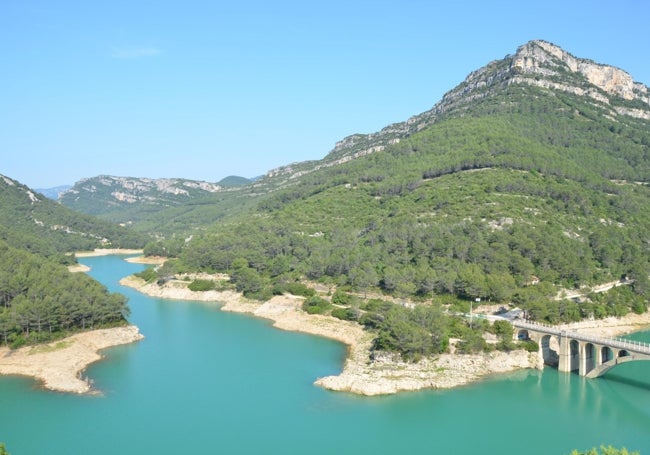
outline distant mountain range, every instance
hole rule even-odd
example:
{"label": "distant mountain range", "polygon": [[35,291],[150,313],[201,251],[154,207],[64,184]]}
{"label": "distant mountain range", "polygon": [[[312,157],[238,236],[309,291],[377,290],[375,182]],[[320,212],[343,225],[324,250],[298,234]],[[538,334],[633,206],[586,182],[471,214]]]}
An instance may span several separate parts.
{"label": "distant mountain range", "polygon": [[57,200],[60,198],[61,194],[70,189],[73,185],[63,185],[50,188],[45,188],[35,189],[35,191],[42,194],[48,198],[53,200]]}
{"label": "distant mountain range", "polygon": [[104,175],[91,178],[84,179],[60,194],[58,200],[63,204],[75,210],[92,215],[103,215],[114,221],[127,222],[131,221],[131,214],[142,211],[151,213],[195,201],[214,193],[226,192],[238,187],[250,184],[253,180],[235,176],[226,177],[217,183],[177,178],[163,178],[159,179],[109,176]]}

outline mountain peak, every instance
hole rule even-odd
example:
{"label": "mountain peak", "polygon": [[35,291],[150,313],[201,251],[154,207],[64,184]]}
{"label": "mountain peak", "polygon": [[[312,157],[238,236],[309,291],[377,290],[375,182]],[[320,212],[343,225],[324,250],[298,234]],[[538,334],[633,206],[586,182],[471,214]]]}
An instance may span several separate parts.
{"label": "mountain peak", "polygon": [[[333,165],[370,153],[382,150],[387,146],[424,129],[445,116],[463,116],[479,101],[499,93],[511,85],[532,86],[556,93],[564,92],[575,95],[596,106],[608,117],[614,119],[621,115],[650,121],[650,90],[646,85],[634,81],[631,75],[621,69],[574,56],[555,44],[542,40],[533,40],[520,46],[514,54],[491,62],[481,68],[470,73],[463,82],[448,92],[443,97],[432,109],[414,116],[404,122],[389,125],[377,133],[352,135],[339,142],[326,158],[326,165]],[[291,173],[292,168],[282,168],[283,173]]]}

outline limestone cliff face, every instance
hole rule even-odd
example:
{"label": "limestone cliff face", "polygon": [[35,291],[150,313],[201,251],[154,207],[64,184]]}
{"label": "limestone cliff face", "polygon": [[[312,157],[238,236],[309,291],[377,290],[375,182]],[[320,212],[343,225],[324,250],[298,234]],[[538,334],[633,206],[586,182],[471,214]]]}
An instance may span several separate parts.
{"label": "limestone cliff face", "polygon": [[642,84],[636,83],[628,73],[618,68],[606,65],[599,64],[589,60],[576,58],[567,52],[552,44],[544,41],[532,41],[518,49],[517,53],[512,60],[511,68],[518,69],[525,73],[537,73],[549,76],[558,75],[565,68],[572,72],[581,74],[592,84],[608,94],[620,97],[627,100],[639,99],[650,105],[648,97],[648,88]]}
{"label": "limestone cliff face", "polygon": [[[496,89],[512,84],[529,85],[551,90],[571,93],[578,96],[591,98],[592,102],[606,108],[611,116],[623,115],[650,120],[650,91],[647,86],[634,81],[628,73],[618,68],[575,57],[559,47],[546,41],[536,40],[529,42],[518,48],[516,54],[491,63],[469,75],[464,82],[444,96],[442,101],[434,107],[434,111],[440,115],[450,112],[481,98],[488,96]],[[634,107],[620,105],[617,101],[636,102]]]}

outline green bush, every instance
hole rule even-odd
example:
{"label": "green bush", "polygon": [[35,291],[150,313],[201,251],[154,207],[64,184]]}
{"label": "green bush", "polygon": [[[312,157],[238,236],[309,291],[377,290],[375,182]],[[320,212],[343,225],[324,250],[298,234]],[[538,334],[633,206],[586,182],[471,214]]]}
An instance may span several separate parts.
{"label": "green bush", "polygon": [[140,278],[149,283],[156,281],[158,279],[158,275],[156,271],[155,271],[153,267],[149,267],[141,272],[135,274],[135,276]]}
{"label": "green bush", "polygon": [[356,321],[359,316],[359,311],[351,308],[336,308],[332,310],[331,315],[339,319],[344,320]]}
{"label": "green bush", "polygon": [[311,297],[315,295],[315,290],[307,286],[302,283],[296,282],[291,282],[293,283],[288,283],[284,286],[287,292],[294,295],[298,296]]}
{"label": "green bush", "polygon": [[322,298],[315,296],[313,296],[304,301],[302,308],[303,310],[310,314],[323,314],[330,310],[332,306],[330,302]]}
{"label": "green bush", "polygon": [[518,346],[528,351],[529,352],[538,352],[539,350],[539,344],[536,342],[532,340],[527,340],[525,341],[521,341],[517,343]]}
{"label": "green bush", "polygon": [[496,349],[500,351],[507,352],[509,352],[516,349],[518,347],[517,346],[514,341],[507,339],[503,339],[496,344]]}
{"label": "green bush", "polygon": [[216,283],[212,280],[200,279],[196,279],[188,285],[188,289],[192,291],[199,292],[214,290],[216,287]]}
{"label": "green bush", "polygon": [[362,325],[367,329],[376,329],[380,328],[385,318],[383,314],[375,312],[366,312],[359,317],[358,321]]}
{"label": "green bush", "polygon": [[371,312],[379,312],[383,313],[387,311],[395,305],[390,302],[379,299],[369,299],[366,303],[362,305],[362,309]]}
{"label": "green bush", "polygon": [[351,305],[354,301],[354,296],[340,290],[336,290],[332,297],[332,303],[339,305],[347,306]]}
{"label": "green bush", "polygon": [[502,320],[495,320],[492,327],[494,332],[501,340],[505,341],[512,340],[514,332],[513,326],[508,321]]}
{"label": "green bush", "polygon": [[265,287],[261,289],[253,292],[244,292],[244,296],[251,299],[256,300],[263,302],[270,300],[273,296],[273,291],[271,287]]}
{"label": "green bush", "polygon": [[456,347],[457,351],[461,353],[466,354],[482,352],[488,350],[488,346],[485,340],[479,332],[471,330],[466,333],[463,341],[459,342]]}
{"label": "green bush", "polygon": [[19,335],[11,342],[10,347],[12,349],[17,349],[27,344],[27,342],[26,338],[22,335]]}

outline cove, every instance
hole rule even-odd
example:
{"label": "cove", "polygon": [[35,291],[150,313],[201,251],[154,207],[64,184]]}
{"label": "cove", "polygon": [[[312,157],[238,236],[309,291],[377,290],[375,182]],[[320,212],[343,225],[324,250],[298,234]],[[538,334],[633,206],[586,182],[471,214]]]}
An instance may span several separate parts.
{"label": "cove", "polygon": [[[132,312],[130,319],[147,338],[139,343],[106,350],[106,359],[85,371],[104,396],[79,396],[42,391],[30,378],[0,377],[0,439],[12,454],[90,454],[265,453],[278,454],[443,453],[466,454],[485,453],[568,454],[573,448],[584,449],[608,443],[650,454],[650,362],[635,362],[619,366],[602,378],[588,379],[547,368],[543,371],[524,370],[453,390],[416,392],[372,398],[328,391],[313,385],[315,378],[340,372],[346,347],[330,340],[273,329],[267,321],[222,311],[214,304],[153,299],[118,284],[119,279],[142,269],[141,265],[127,263],[117,256],[82,259],[92,269],[89,273],[112,290],[127,294]],[[633,338],[650,341],[650,333],[635,334]]]}

